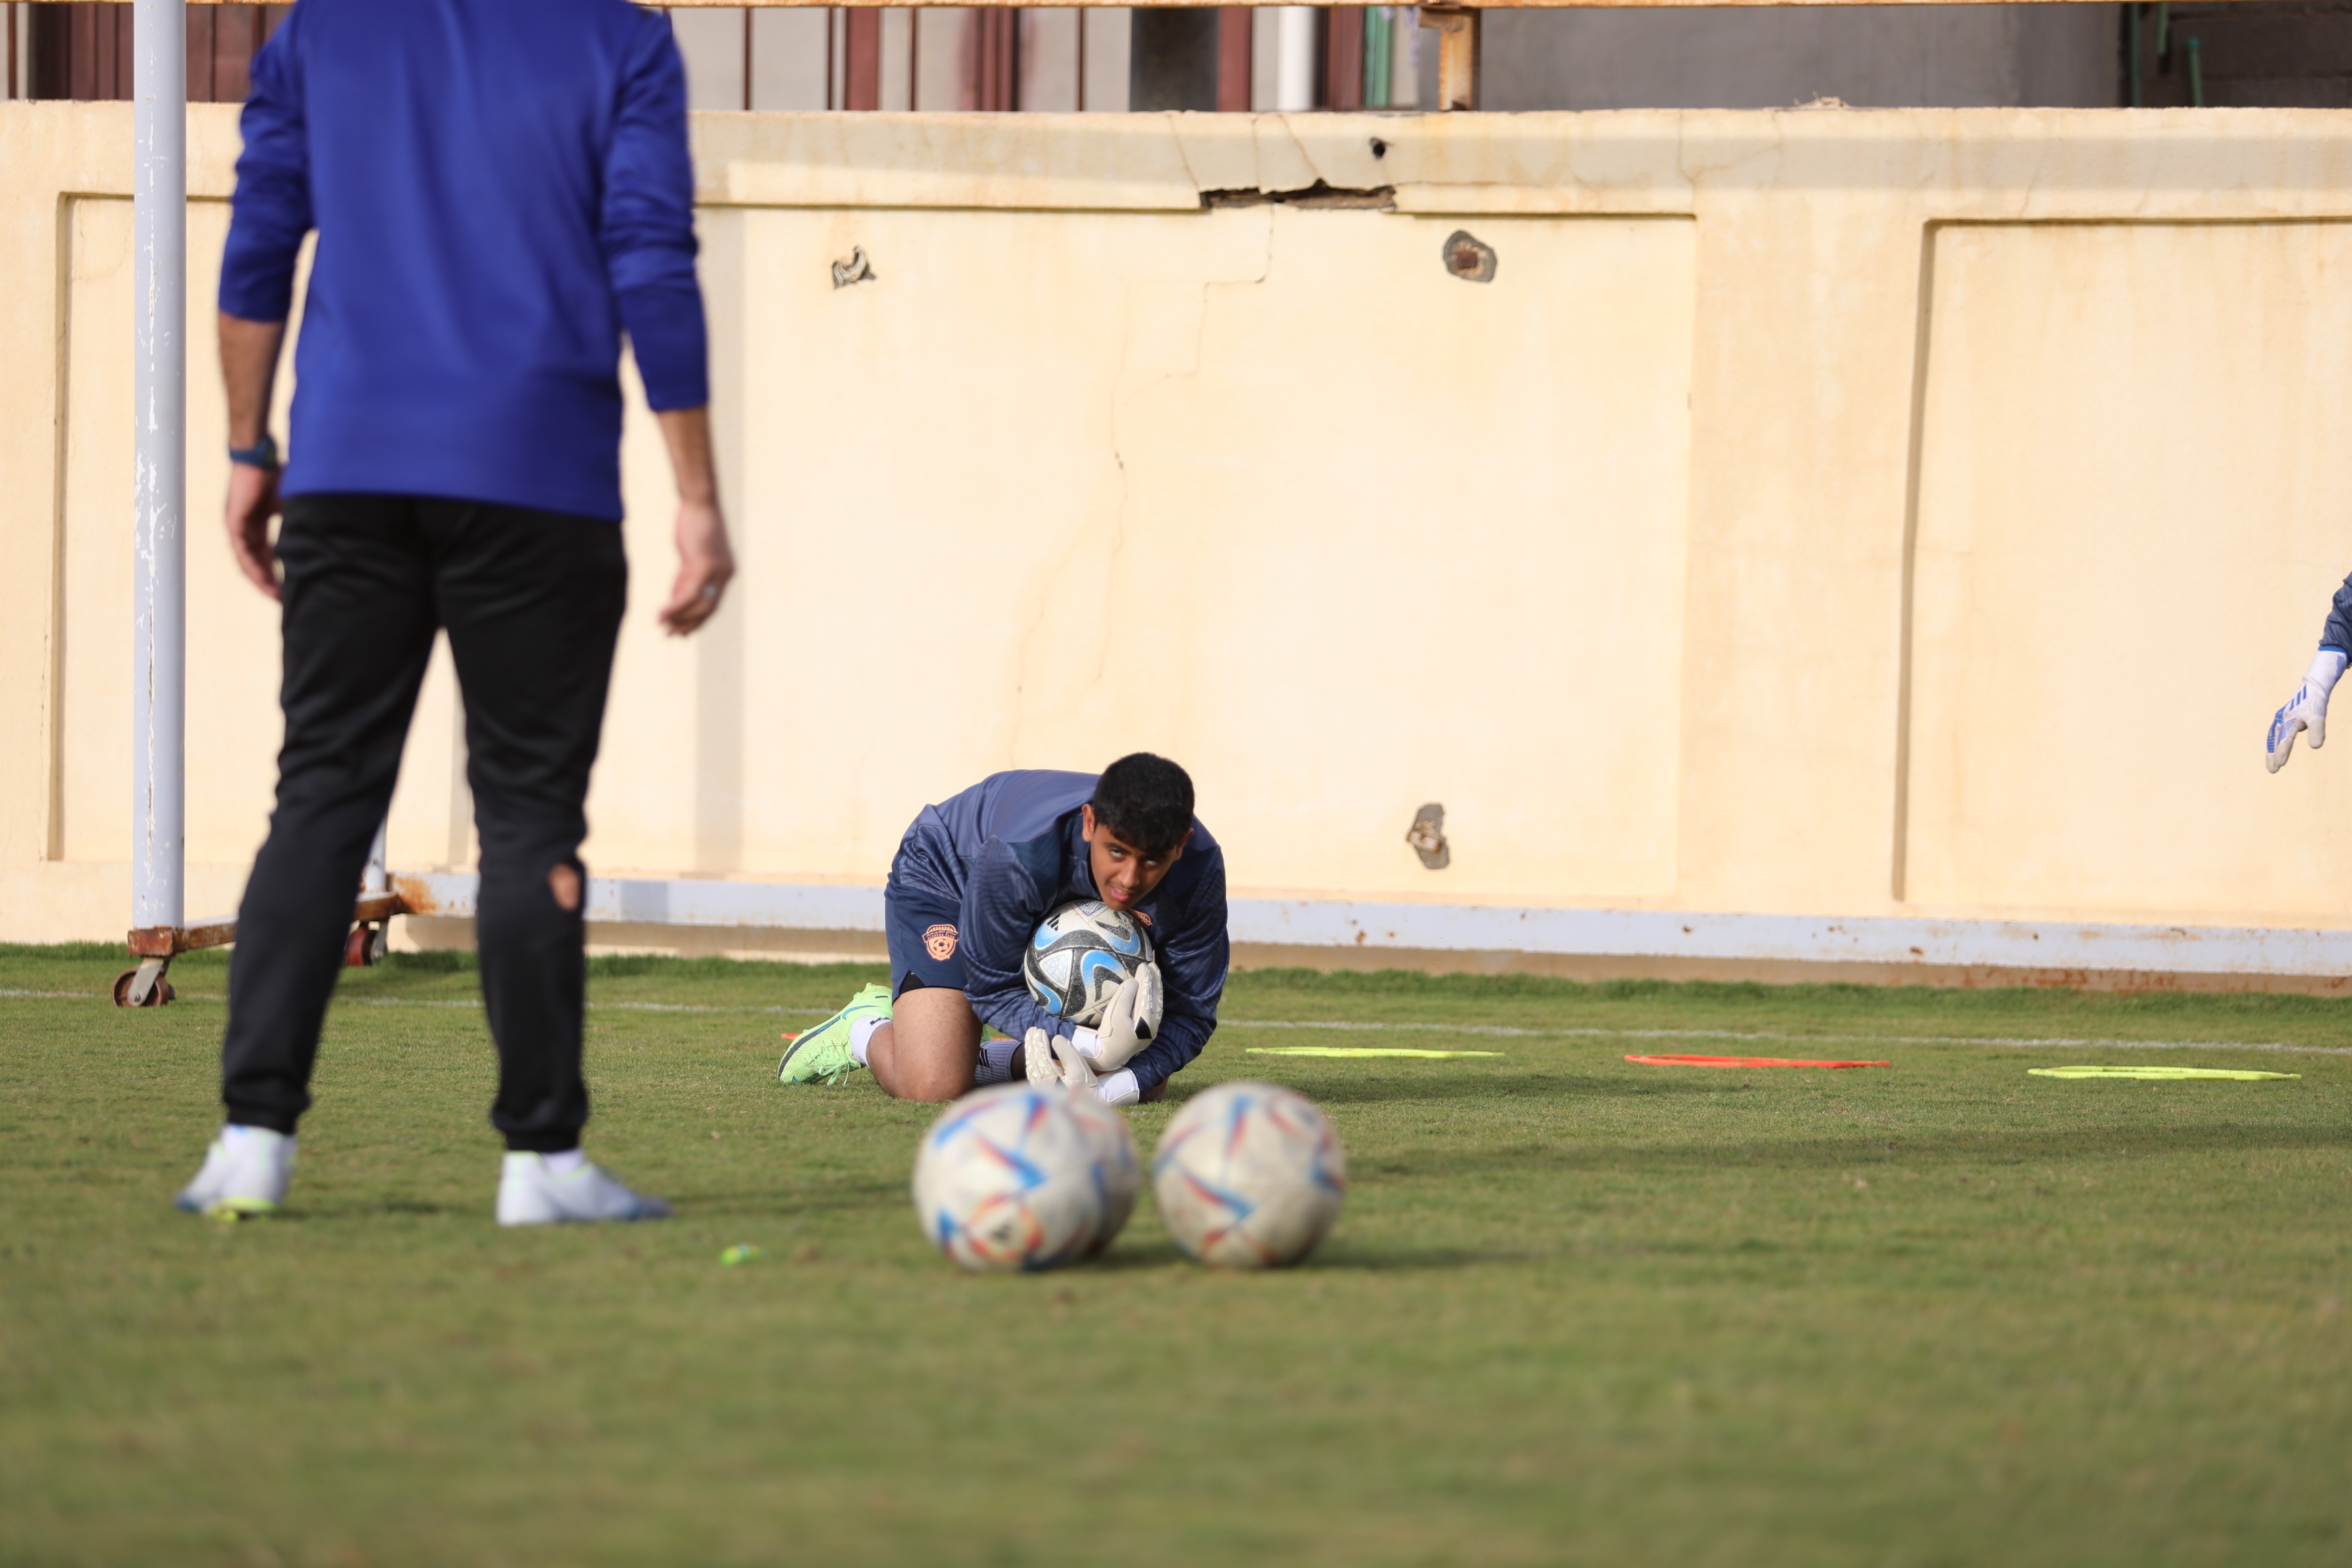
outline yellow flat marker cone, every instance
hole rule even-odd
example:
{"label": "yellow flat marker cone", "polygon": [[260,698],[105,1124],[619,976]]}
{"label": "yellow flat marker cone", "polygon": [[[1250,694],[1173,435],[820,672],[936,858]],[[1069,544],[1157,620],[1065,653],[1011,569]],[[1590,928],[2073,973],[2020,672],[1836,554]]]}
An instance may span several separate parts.
{"label": "yellow flat marker cone", "polygon": [[2243,1069],[2164,1066],[2067,1066],[2027,1069],[2030,1075],[2066,1079],[2210,1080],[2243,1081],[2300,1079],[2300,1074]]}
{"label": "yellow flat marker cone", "polygon": [[1443,1059],[1465,1058],[1501,1058],[1504,1053],[1495,1051],[1428,1049],[1398,1047],[1245,1047],[1245,1054],[1293,1057],[1344,1058],[1403,1058]]}

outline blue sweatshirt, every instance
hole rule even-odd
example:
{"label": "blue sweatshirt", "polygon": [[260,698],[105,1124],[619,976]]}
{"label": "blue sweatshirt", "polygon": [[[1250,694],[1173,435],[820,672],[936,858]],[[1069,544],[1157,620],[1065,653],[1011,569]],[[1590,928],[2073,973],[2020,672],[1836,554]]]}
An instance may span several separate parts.
{"label": "blue sweatshirt", "polygon": [[2352,655],[2352,576],[2348,576],[2333,598],[2330,611],[2324,624],[2319,647],[2324,649],[2332,649]]}
{"label": "blue sweatshirt", "polygon": [[[1023,977],[1021,960],[1044,914],[1073,900],[1097,898],[1079,809],[1092,799],[1096,774],[1025,770],[998,773],[939,805],[925,807],[910,828],[893,876],[920,879],[929,890],[958,899],[968,999],[982,1020],[1018,1040],[1033,1026],[1066,1035],[1069,1025],[1036,1004]],[[1196,817],[1191,841],[1153,892],[1134,908],[1151,933],[1165,993],[1162,1025],[1158,1038],[1128,1064],[1145,1091],[1196,1058],[1211,1036],[1230,960],[1223,860],[1218,844]]]}
{"label": "blue sweatshirt", "polygon": [[667,411],[707,404],[705,326],[698,285],[683,69],[667,19],[618,0],[301,0],[255,59],[218,302],[226,314],[259,322],[288,319],[297,253],[308,230],[319,233],[299,343],[285,493],[389,492],[498,502],[619,521],[620,339],[626,329],[651,406]]}

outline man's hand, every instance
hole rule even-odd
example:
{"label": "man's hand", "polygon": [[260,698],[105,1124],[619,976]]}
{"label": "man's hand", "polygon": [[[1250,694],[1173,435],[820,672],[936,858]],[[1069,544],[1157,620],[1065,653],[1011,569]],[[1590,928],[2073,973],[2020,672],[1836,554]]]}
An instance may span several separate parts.
{"label": "man's hand", "polygon": [[725,523],[715,502],[681,502],[675,532],[680,567],[659,618],[671,636],[690,636],[717,612],[727,584],[736,570]]}
{"label": "man's hand", "polygon": [[279,470],[239,463],[230,464],[226,510],[226,523],[233,553],[241,573],[273,601],[280,598],[280,590],[269,523],[279,511]]}
{"label": "man's hand", "polygon": [[675,533],[680,568],[659,619],[671,636],[690,636],[715,615],[736,567],[717,493],[708,408],[662,411],[656,416],[664,436],[680,498]]}
{"label": "man's hand", "polygon": [[1156,963],[1147,963],[1122,983],[1108,1002],[1090,1041],[1083,1030],[1078,1038],[1096,1071],[1108,1075],[1123,1068],[1156,1038],[1164,1011],[1163,980]]}
{"label": "man's hand", "polygon": [[2308,731],[2308,745],[2315,751],[2324,746],[2327,703],[2334,685],[2344,672],[2349,657],[2340,649],[2322,648],[2294,694],[2273,716],[2265,741],[2265,768],[2274,774],[2289,759],[2296,733]]}
{"label": "man's hand", "polygon": [[[285,335],[285,322],[247,321],[221,312],[216,321],[228,415],[227,441],[232,449],[254,448],[264,441],[276,368]],[[277,468],[231,462],[224,515],[231,548],[240,572],[273,601],[281,597],[268,525],[279,510],[279,475]]]}

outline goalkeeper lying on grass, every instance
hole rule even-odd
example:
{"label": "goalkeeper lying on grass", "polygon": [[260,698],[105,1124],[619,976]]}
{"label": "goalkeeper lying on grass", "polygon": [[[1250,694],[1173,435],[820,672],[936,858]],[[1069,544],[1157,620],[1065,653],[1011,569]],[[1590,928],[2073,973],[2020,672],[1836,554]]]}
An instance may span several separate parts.
{"label": "goalkeeper lying on grass", "polygon": [[[1193,787],[1181,766],[1147,752],[1118,760],[1100,775],[1040,771],[1001,773],[919,814],[904,837],[886,883],[886,925],[892,972],[889,987],[866,986],[838,1013],[793,1039],[778,1069],[783,1082],[836,1082],[865,1067],[886,1091],[900,1099],[940,1102],[1016,1077],[1093,1090],[1114,1106],[1162,1097],[1168,1078],[1197,1057],[1210,1037],[1230,957],[1223,852],[1193,816]],[[1086,898],[1098,900],[1149,926],[1158,955],[1118,988],[1097,1030],[1078,1029],[1038,1005],[1023,978],[1023,956],[1037,925],[1052,909]],[[1012,1037],[982,1043],[983,1023]]]}

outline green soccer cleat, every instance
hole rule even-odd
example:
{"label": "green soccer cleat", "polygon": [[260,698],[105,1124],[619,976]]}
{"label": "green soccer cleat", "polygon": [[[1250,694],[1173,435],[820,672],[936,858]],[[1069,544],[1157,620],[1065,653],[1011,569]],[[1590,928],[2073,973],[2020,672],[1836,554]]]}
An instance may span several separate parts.
{"label": "green soccer cleat", "polygon": [[778,1080],[790,1083],[837,1083],[862,1067],[851,1055],[851,1030],[862,1019],[890,1016],[891,1001],[887,987],[875,984],[860,990],[840,1011],[792,1039],[779,1065]]}

